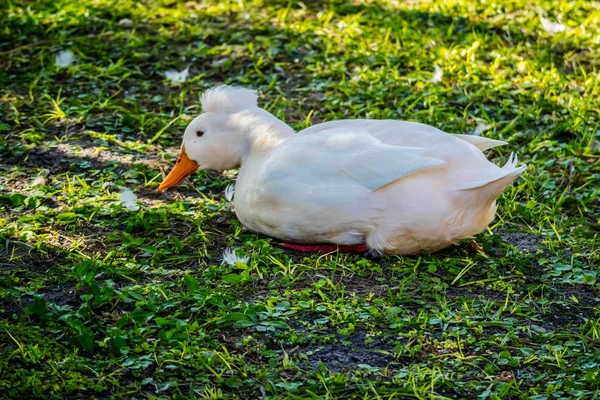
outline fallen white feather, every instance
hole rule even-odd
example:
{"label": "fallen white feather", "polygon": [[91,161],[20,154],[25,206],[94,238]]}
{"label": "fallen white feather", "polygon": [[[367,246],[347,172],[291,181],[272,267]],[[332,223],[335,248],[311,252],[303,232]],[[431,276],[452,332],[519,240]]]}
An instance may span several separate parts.
{"label": "fallen white feather", "polygon": [[120,200],[121,202],[124,207],[131,211],[135,211],[139,210],[139,205],[136,203],[137,197],[130,189],[123,189],[120,193]]}
{"label": "fallen white feather", "polygon": [[231,203],[233,201],[235,190],[235,185],[233,184],[231,184],[227,186],[224,192],[224,196],[227,201],[227,202]]}
{"label": "fallen white feather", "polygon": [[120,20],[119,19],[118,24],[124,26],[129,27],[133,26],[134,23],[133,20],[126,18],[124,18]]}
{"label": "fallen white feather", "polygon": [[223,253],[222,260],[222,264],[227,264],[231,266],[235,266],[237,262],[245,264],[247,264],[250,259],[250,257],[249,256],[245,256],[241,257],[236,254],[236,250],[231,248],[227,248]]}
{"label": "fallen white feather", "polygon": [[431,83],[437,83],[441,82],[443,76],[443,72],[442,68],[437,65],[434,66],[434,71],[433,75],[431,79]]}
{"label": "fallen white feather", "polygon": [[55,56],[55,64],[60,67],[66,67],[72,64],[75,58],[73,52],[69,50],[64,50],[60,52]]}
{"label": "fallen white feather", "polygon": [[220,66],[225,64],[228,60],[228,58],[223,58],[213,61],[212,64],[214,66]]}
{"label": "fallen white feather", "polygon": [[32,184],[33,186],[44,185],[46,184],[46,180],[44,176],[38,176],[33,180]]}
{"label": "fallen white feather", "polygon": [[189,66],[180,72],[171,70],[170,71],[166,71],[165,74],[166,78],[170,80],[172,84],[173,83],[182,83],[186,81],[188,77],[189,73]]}
{"label": "fallen white feather", "polygon": [[551,35],[553,35],[560,32],[564,32],[566,30],[566,26],[564,24],[557,22],[553,22],[543,17],[540,17],[542,26],[546,32],[550,34]]}

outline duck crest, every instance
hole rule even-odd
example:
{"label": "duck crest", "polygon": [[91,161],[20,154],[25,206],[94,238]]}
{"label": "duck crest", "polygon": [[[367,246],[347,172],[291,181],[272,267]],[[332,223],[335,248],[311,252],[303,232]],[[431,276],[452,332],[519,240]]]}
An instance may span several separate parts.
{"label": "duck crest", "polygon": [[220,113],[233,114],[248,109],[257,107],[257,102],[258,96],[256,91],[240,87],[224,85],[220,85],[203,93],[200,100],[204,112]]}

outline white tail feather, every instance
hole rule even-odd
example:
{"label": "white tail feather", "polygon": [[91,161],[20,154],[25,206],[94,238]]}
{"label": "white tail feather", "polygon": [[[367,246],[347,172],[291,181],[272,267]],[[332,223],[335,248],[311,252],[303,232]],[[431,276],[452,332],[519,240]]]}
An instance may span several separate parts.
{"label": "white tail feather", "polygon": [[506,186],[522,173],[526,169],[525,166],[519,167],[517,169],[518,158],[515,153],[511,153],[510,157],[504,166],[500,168],[495,168],[481,175],[476,179],[465,182],[457,189],[460,190],[467,190],[480,188],[499,182],[504,182],[505,178],[509,178]]}
{"label": "white tail feather", "polygon": [[508,142],[478,136],[459,134],[453,134],[453,136],[465,141],[477,147],[480,151],[484,151],[491,148],[499,146],[506,145]]}
{"label": "white tail feather", "polygon": [[[476,194],[476,202],[482,205],[485,204],[492,204],[511,183],[526,169],[525,166],[514,168],[509,165],[505,165],[501,170],[503,174],[495,179],[477,185],[462,189],[463,190],[473,190]],[[512,165],[516,165],[516,156],[514,159],[509,161]]]}

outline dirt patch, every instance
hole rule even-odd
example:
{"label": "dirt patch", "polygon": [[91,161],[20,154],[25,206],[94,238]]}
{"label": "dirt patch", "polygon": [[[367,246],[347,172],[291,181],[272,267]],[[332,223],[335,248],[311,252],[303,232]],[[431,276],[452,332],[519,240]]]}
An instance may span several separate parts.
{"label": "dirt patch", "polygon": [[[567,314],[557,315],[550,311],[549,313],[545,314],[534,320],[528,319],[522,319],[519,325],[523,327],[528,326],[535,334],[539,334],[539,328],[541,328],[547,332],[554,332],[558,330],[579,332],[581,326],[584,322],[583,316],[576,314]],[[532,336],[530,332],[519,331],[519,337],[527,337]]]}
{"label": "dirt patch", "polygon": [[523,232],[501,232],[500,236],[504,242],[510,244],[514,246],[519,250],[534,253],[541,249],[541,246],[544,239],[542,236],[534,234]]}
{"label": "dirt patch", "polygon": [[572,284],[570,285],[565,284],[561,285],[556,285],[552,287],[554,290],[548,297],[552,300],[563,300],[572,302],[571,298],[575,297],[578,302],[573,304],[578,307],[595,307],[600,305],[600,290],[591,285],[577,284]]}
{"label": "dirt patch", "polygon": [[45,289],[39,292],[39,294],[43,295],[45,302],[51,303],[62,306],[67,305],[71,306],[76,309],[77,309],[82,302],[81,297],[80,299],[81,294],[77,292],[76,286],[71,283],[64,283],[64,284],[50,288]]}
{"label": "dirt patch", "polygon": [[[332,280],[336,287],[340,289],[344,287],[345,294],[348,296],[352,294],[361,297],[365,297],[372,294],[377,297],[385,296],[389,288],[390,288],[389,283],[384,285],[379,282],[374,275],[369,279],[355,275],[344,275],[336,272],[333,277],[329,276]],[[304,288],[311,288],[314,284],[322,279],[322,275],[310,275],[306,274],[303,278],[294,282],[293,286],[295,290],[300,290]],[[383,277],[382,275],[378,275],[379,277]]]}
{"label": "dirt patch", "polygon": [[11,317],[20,315],[23,311],[26,306],[27,305],[23,305],[19,302],[12,300],[0,300],[0,320],[5,319],[11,318]]}
{"label": "dirt patch", "polygon": [[372,294],[376,297],[381,297],[386,295],[390,286],[389,284],[381,285],[383,284],[378,283],[376,279],[368,279],[357,276],[350,276],[346,275],[341,277],[340,282],[344,285],[346,292],[350,294],[353,293],[360,297],[365,297]]}
{"label": "dirt patch", "polygon": [[46,273],[53,267],[58,266],[67,259],[59,250],[51,247],[47,247],[37,250],[17,241],[10,241],[5,251],[0,251],[0,271],[18,271],[23,272]]}
{"label": "dirt patch", "polygon": [[[324,332],[321,336],[331,336],[338,343],[314,344],[315,343],[300,345],[286,349],[286,353],[291,356],[301,353],[306,365],[311,368],[318,368],[321,362],[332,372],[348,372],[365,366],[384,368],[392,364],[401,364],[392,354],[394,347],[391,341],[391,337],[370,337],[363,331],[359,330],[353,335],[348,337],[339,335],[330,331]],[[245,358],[259,365],[266,360],[260,355],[260,349],[266,348],[278,352],[282,349],[280,341],[267,336],[262,336],[252,339],[252,344],[247,347],[241,346],[240,341],[249,336],[251,331],[225,328],[221,331],[220,338],[221,342],[226,344],[231,353],[243,353]],[[297,327],[301,332],[311,336],[303,327]],[[295,326],[292,322],[289,326]]]}
{"label": "dirt patch", "polygon": [[68,225],[57,225],[54,227],[56,231],[56,238],[48,239],[46,243],[59,247],[67,249],[75,242],[79,242],[87,252],[93,254],[97,253],[105,255],[113,249],[107,247],[106,235],[115,230],[117,230],[100,224],[81,221],[79,224],[70,226]]}
{"label": "dirt patch", "polygon": [[542,326],[546,327],[548,324],[553,328],[551,329],[570,327],[578,327],[587,320],[583,315],[575,313],[562,313],[557,309],[556,313],[552,313],[544,322]]}
{"label": "dirt patch", "polygon": [[[555,326],[563,326],[572,325],[579,326],[594,317],[595,312],[600,304],[600,290],[588,285],[579,284],[575,285],[558,285],[553,287],[553,292],[547,296],[550,301],[549,306],[551,310],[551,315],[546,322],[550,323]],[[577,301],[573,301],[574,297]]]}
{"label": "dirt patch", "polygon": [[[79,161],[83,161],[83,159],[75,159],[66,155],[56,148],[49,148],[39,147],[33,152],[27,152],[19,154],[15,154],[5,157],[0,165],[9,168],[14,165],[18,165],[22,168],[41,168],[46,169],[52,174],[59,174],[76,169],[71,164]],[[98,167],[100,164],[91,164],[91,167]]]}
{"label": "dirt patch", "polygon": [[[139,200],[149,207],[164,203],[170,203],[178,199],[182,199],[190,200],[191,197],[195,201],[202,202],[203,200],[196,190],[182,186],[178,186],[178,187],[161,192],[155,187],[148,187],[136,188],[134,191]],[[221,192],[219,191],[206,190],[202,193],[210,198],[220,197]],[[215,180],[219,178],[215,172],[214,177]],[[168,172],[168,168],[164,171]]]}
{"label": "dirt patch", "polygon": [[308,364],[312,367],[316,367],[321,363],[327,367],[331,372],[343,372],[355,370],[363,365],[373,367],[384,368],[393,363],[399,363],[392,355],[393,347],[389,342],[387,338],[379,337],[370,340],[364,332],[360,331],[348,338],[340,337],[337,340],[351,342],[347,344],[338,343],[332,344],[308,345],[300,350],[308,357]]}
{"label": "dirt patch", "polygon": [[360,365],[366,365],[383,368],[394,361],[393,357],[388,355],[356,347],[351,347],[335,344],[330,345],[323,345],[305,350],[309,358],[309,366],[316,367],[321,363],[327,367],[331,372],[342,372],[354,370]]}
{"label": "dirt patch", "polygon": [[[65,283],[61,285],[40,290],[38,294],[42,296],[47,303],[52,303],[61,306],[69,305],[76,310],[82,302],[80,296],[81,294],[77,292],[75,285],[71,283]],[[21,315],[30,304],[33,304],[34,300],[33,296],[28,295],[24,295],[17,299],[8,299],[0,301],[0,319],[6,319],[12,317],[17,317]]]}
{"label": "dirt patch", "polygon": [[167,165],[155,157],[147,154],[123,154],[103,148],[90,141],[81,140],[68,143],[62,143],[55,147],[47,147],[41,146],[29,151],[4,157],[0,165],[9,168],[16,165],[26,168],[45,168],[52,174],[59,174],[67,172],[79,172],[91,169],[102,169],[116,166],[123,170],[130,169],[131,164],[142,164],[150,168],[166,169]]}

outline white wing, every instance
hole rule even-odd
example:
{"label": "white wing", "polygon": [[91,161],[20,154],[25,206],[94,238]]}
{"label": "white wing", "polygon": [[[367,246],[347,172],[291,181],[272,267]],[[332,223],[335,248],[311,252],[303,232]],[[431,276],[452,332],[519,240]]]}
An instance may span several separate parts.
{"label": "white wing", "polygon": [[394,120],[372,120],[359,119],[355,120],[344,120],[332,121],[315,125],[298,133],[303,134],[310,134],[338,128],[354,131],[358,130],[367,132],[384,143],[394,145],[426,148],[429,155],[449,161],[447,157],[452,158],[462,158],[466,155],[473,156],[470,146],[464,146],[465,142],[471,144],[481,151],[506,144],[506,142],[477,136],[454,134],[449,134],[437,128],[424,124],[413,122]]}
{"label": "white wing", "polygon": [[[325,184],[348,184],[348,178],[362,186],[371,190],[375,190],[401,178],[421,170],[441,165],[446,162],[436,158],[424,156],[426,148],[391,145],[384,143],[367,132],[339,128],[321,130],[310,135],[299,134],[291,140],[282,144],[280,151],[276,151],[273,157],[278,158],[280,153],[283,157],[298,157],[298,164],[306,168],[307,177],[317,178]],[[286,164],[286,159],[274,159],[270,161],[278,165]]]}
{"label": "white wing", "polygon": [[[505,142],[474,136],[448,134],[434,127],[419,123],[394,120],[359,120],[333,121],[315,125],[298,133],[298,135],[318,135],[337,130],[348,132],[359,131],[367,132],[384,146],[389,145],[396,148],[413,149],[413,151],[406,151],[409,156],[408,165],[400,166],[407,174],[411,172],[410,165],[416,165],[417,170],[428,167],[428,160],[433,159],[446,164],[443,172],[439,174],[440,182],[455,190],[460,190],[481,187],[522,170],[516,168],[515,163],[509,162],[507,167],[502,169],[488,161],[481,151],[507,143]],[[388,167],[391,175],[396,171],[392,168]],[[380,168],[376,162],[376,168]],[[422,162],[423,166],[419,167]]]}

